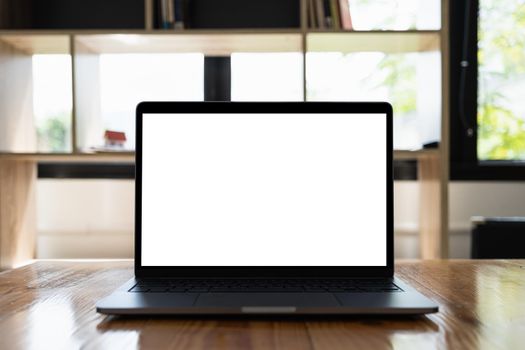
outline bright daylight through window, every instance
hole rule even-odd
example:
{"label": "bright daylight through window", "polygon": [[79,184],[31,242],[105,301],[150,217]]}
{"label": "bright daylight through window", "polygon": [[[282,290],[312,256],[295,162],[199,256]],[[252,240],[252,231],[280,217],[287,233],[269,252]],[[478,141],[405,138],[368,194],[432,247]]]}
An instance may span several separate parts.
{"label": "bright daylight through window", "polygon": [[523,101],[525,90],[525,0],[479,0],[478,49],[478,134],[477,152],[479,160],[525,160],[525,105]]}
{"label": "bright daylight through window", "polygon": [[72,103],[72,89],[71,56],[63,54],[41,54],[33,56],[32,60],[33,78],[33,112],[35,117],[35,121],[37,136],[37,148],[39,152],[67,152],[71,150],[71,125]]}

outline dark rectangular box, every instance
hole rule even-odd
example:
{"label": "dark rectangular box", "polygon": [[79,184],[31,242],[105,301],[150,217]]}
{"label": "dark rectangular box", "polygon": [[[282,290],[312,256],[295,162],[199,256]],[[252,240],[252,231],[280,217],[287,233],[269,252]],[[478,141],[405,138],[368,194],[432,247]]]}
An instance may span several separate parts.
{"label": "dark rectangular box", "polygon": [[185,23],[188,28],[213,29],[272,28],[300,28],[300,0],[192,0],[188,0],[184,3],[186,16]]}
{"label": "dark rectangular box", "polygon": [[144,0],[0,0],[0,9],[3,13],[0,17],[0,28],[5,29],[145,29],[145,21]]}
{"label": "dark rectangular box", "polygon": [[471,251],[471,257],[475,259],[502,259],[525,258],[525,217],[477,217],[472,220],[473,224],[472,232]]}

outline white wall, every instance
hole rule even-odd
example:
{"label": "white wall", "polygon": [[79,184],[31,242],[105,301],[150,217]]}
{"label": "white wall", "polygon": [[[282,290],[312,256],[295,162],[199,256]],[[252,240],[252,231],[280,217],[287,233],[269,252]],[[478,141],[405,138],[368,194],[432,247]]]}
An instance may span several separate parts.
{"label": "white wall", "polygon": [[[132,180],[84,180],[44,179],[38,181],[37,193],[38,203],[38,243],[37,258],[116,258],[133,256],[133,221],[134,189]],[[455,182],[450,185],[450,248],[451,258],[469,257],[470,238],[469,240],[470,217],[475,215],[492,216],[525,216],[525,182],[509,182],[505,183],[485,182]],[[395,183],[395,227],[396,233],[395,244],[396,258],[417,258],[419,249],[418,228],[418,184],[414,181],[401,181]]]}
{"label": "white wall", "polygon": [[55,180],[39,180],[37,188],[38,241],[37,248],[37,258],[114,258],[132,257],[133,247],[133,218],[134,192],[133,181],[125,180],[86,180],[59,179]]}

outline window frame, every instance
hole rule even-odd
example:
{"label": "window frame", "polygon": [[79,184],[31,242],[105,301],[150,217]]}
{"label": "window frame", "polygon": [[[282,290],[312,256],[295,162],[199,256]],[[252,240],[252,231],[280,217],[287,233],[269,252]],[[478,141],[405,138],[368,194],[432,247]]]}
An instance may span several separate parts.
{"label": "window frame", "polygon": [[464,2],[456,1],[450,1],[450,29],[449,33],[450,53],[449,87],[450,99],[450,180],[513,181],[525,181],[525,161],[485,160],[479,160],[477,154],[477,106],[478,84],[478,40],[479,0],[468,0]]}

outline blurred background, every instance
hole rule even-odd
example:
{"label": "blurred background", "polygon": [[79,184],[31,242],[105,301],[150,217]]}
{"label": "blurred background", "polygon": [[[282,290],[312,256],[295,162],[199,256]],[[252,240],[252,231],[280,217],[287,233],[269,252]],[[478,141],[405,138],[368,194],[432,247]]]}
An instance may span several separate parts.
{"label": "blurred background", "polygon": [[[472,229],[492,217],[525,217],[525,73],[525,0],[476,0],[472,1],[422,0],[174,0],[0,0],[0,171],[4,171],[0,186],[0,219],[24,234],[10,238],[5,225],[0,233],[4,267],[17,263],[32,255],[37,258],[116,258],[133,256],[134,190],[133,185],[134,109],[143,100],[204,101],[389,101],[394,107],[395,187],[395,254],[397,258],[472,257]],[[13,207],[5,203],[16,186],[27,189]],[[356,171],[368,171],[356,164]]]}

